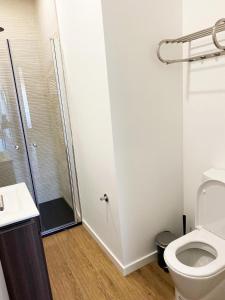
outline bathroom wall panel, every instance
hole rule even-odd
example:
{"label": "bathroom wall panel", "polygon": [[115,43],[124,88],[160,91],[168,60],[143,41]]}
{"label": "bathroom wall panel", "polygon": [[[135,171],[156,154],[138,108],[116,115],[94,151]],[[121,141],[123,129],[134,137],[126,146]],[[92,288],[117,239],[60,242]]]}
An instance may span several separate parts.
{"label": "bathroom wall panel", "polygon": [[[80,0],[70,1],[56,0],[59,22],[60,34],[63,50],[69,95],[69,102],[78,168],[78,175],[83,215],[84,219],[107,247],[117,258],[125,269],[130,266],[144,264],[155,251],[154,238],[158,231],[168,229],[181,232],[182,198],[182,71],[180,64],[169,68],[158,61],[156,51],[159,40],[168,36],[176,36],[182,33],[181,1],[128,1],[119,1]],[[100,203],[99,199],[105,191],[109,194],[109,204]],[[167,11],[173,11],[173,19]],[[178,49],[177,55],[182,55],[181,49]]]}
{"label": "bathroom wall panel", "polygon": [[[202,176],[203,172],[212,167],[225,169],[225,100],[225,89],[224,85],[225,63],[225,57],[219,58],[183,65],[183,138],[184,142],[183,149],[184,173],[184,210],[188,217],[188,229],[194,226],[194,220],[197,190],[202,181]],[[212,26],[220,18],[224,17],[225,3],[223,0],[200,0],[198,1],[190,0],[188,1],[183,1],[183,33],[186,34]],[[211,36],[194,42],[190,46],[184,49],[184,54],[187,55],[199,53],[203,53],[210,50],[214,50]]]}
{"label": "bathroom wall panel", "polygon": [[[162,230],[168,229],[177,233],[181,233],[182,207],[182,64],[168,66],[164,65],[158,60],[156,53],[158,42],[164,38],[180,36],[182,32],[182,2],[178,0],[172,1],[162,0],[158,1],[140,0],[115,0],[113,1],[102,1],[106,47],[112,121],[117,177],[120,195],[119,201],[121,214],[125,264],[131,263],[139,259],[151,256],[155,249],[154,236]],[[182,56],[182,49],[178,47],[167,55]]]}
{"label": "bathroom wall panel", "polygon": [[[79,187],[81,200],[83,221],[91,228],[109,250],[122,262],[122,255],[120,229],[120,213],[118,207],[117,182],[115,166],[112,133],[110,105],[107,74],[101,4],[101,0],[78,0],[72,1],[56,0],[58,15],[60,35],[63,51],[68,90],[70,114],[75,147],[75,151],[77,166]],[[109,197],[109,203],[101,202],[100,199],[106,192]]]}
{"label": "bathroom wall panel", "polygon": [[39,27],[40,34],[43,42],[48,42],[49,38],[57,38],[58,36],[58,27],[56,9],[54,0],[32,0],[35,4],[35,10]]}

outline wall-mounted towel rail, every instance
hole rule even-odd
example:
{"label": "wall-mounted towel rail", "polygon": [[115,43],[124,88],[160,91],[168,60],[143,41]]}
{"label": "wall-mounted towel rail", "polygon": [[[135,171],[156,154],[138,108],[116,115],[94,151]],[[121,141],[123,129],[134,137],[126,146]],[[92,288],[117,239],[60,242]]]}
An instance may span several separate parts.
{"label": "wall-mounted towel rail", "polygon": [[[157,55],[160,61],[164,63],[169,64],[181,62],[191,62],[220,56],[225,55],[225,46],[221,45],[217,38],[217,34],[220,32],[225,31],[225,18],[218,20],[213,27],[210,27],[200,31],[198,31],[192,34],[186,35],[176,39],[166,39],[162,40],[159,44]],[[211,35],[212,35],[213,42],[217,49],[221,50],[210,53],[202,55],[198,55],[186,58],[176,59],[166,59],[162,58],[161,53],[161,49],[162,45],[167,44],[182,44],[205,37]]]}

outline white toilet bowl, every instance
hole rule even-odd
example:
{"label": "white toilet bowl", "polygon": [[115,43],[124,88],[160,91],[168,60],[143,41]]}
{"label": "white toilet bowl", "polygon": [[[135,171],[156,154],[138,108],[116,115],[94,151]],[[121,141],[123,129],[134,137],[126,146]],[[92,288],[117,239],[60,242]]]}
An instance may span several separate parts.
{"label": "white toilet bowl", "polygon": [[221,282],[225,279],[225,240],[222,239],[204,229],[199,230],[196,230],[169,244],[165,251],[164,257],[176,286],[177,292],[177,299],[182,300],[201,300],[210,299],[209,296],[212,291],[220,294],[219,290],[215,291],[217,287],[221,290],[221,294],[222,298],[210,298],[216,300],[225,299],[225,288],[218,287]]}
{"label": "white toilet bowl", "polygon": [[165,250],[164,257],[169,269],[171,275],[176,287],[176,300],[225,300],[225,170],[221,176],[221,171],[211,170],[207,174],[207,180],[200,186],[197,199],[196,220],[196,230],[172,242]]}

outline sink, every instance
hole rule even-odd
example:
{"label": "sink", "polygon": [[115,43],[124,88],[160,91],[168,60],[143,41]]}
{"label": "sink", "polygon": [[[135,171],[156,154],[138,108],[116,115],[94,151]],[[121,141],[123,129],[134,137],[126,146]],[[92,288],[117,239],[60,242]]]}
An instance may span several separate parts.
{"label": "sink", "polygon": [[20,183],[18,184],[12,185],[0,188],[0,193],[3,197],[4,205],[4,209],[1,211],[0,209],[0,228],[9,225],[35,217],[39,216],[39,213],[34,202],[30,193],[25,183]]}

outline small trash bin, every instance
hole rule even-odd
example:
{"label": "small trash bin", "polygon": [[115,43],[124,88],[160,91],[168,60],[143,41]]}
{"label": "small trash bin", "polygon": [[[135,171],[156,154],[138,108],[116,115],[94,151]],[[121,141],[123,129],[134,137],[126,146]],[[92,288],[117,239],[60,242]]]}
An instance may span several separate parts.
{"label": "small trash bin", "polygon": [[168,268],[165,262],[164,257],[164,252],[166,247],[173,241],[177,238],[174,234],[169,231],[163,231],[156,236],[155,241],[157,247],[158,253],[158,264],[164,271],[168,272]]}

